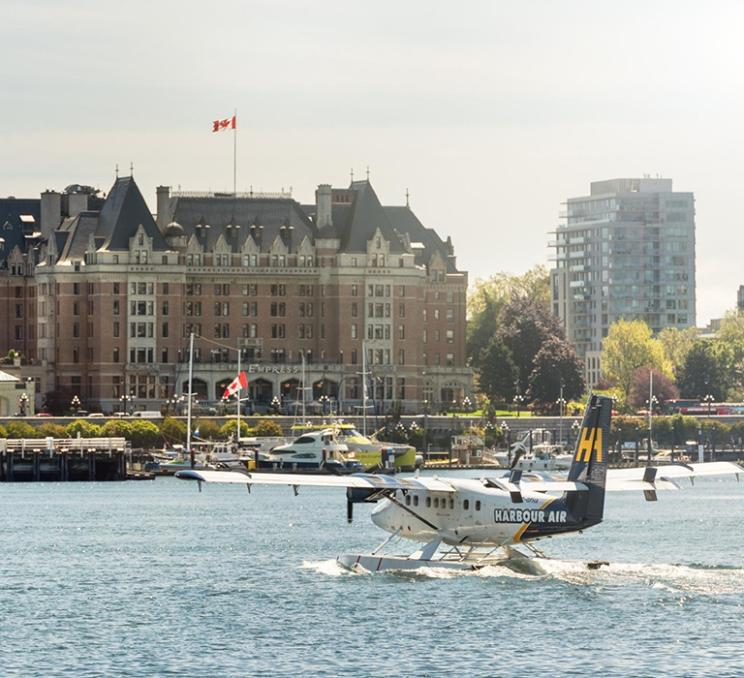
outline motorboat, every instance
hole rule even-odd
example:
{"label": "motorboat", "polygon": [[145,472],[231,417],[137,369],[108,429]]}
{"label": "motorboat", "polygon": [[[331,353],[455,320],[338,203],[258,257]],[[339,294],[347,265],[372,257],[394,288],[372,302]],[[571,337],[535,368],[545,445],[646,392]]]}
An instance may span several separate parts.
{"label": "motorboat", "polygon": [[313,470],[324,472],[338,473],[353,472],[356,467],[347,467],[348,446],[340,441],[336,430],[331,427],[318,430],[304,432],[291,443],[276,446],[267,453],[258,453],[258,469],[272,470],[301,471]]}
{"label": "motorboat", "polygon": [[348,456],[357,460],[368,470],[385,468],[388,459],[391,455],[393,469],[411,471],[423,464],[423,457],[417,454],[416,450],[412,445],[376,440],[376,433],[370,437],[366,436],[351,424],[340,421],[333,424],[340,440],[347,445],[349,452]]}

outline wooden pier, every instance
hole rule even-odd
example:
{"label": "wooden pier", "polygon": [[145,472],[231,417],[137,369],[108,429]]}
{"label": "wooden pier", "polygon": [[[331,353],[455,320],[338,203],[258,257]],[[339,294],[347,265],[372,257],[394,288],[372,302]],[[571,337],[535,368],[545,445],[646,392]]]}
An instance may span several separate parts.
{"label": "wooden pier", "polygon": [[13,439],[0,439],[0,482],[47,481],[102,481],[125,480],[131,463],[131,451],[124,437],[111,438],[84,438],[62,439],[55,438]]}

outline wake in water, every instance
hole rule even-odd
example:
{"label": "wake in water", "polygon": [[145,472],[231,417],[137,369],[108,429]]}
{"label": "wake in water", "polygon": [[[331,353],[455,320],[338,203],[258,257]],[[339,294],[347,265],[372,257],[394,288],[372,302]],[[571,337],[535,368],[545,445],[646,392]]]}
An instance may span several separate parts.
{"label": "wake in water", "polygon": [[336,560],[304,561],[301,567],[326,576],[384,576],[411,579],[450,579],[461,577],[502,578],[529,581],[558,581],[581,586],[608,586],[641,585],[656,589],[685,594],[714,595],[744,593],[744,569],[720,566],[631,563],[610,563],[591,570],[586,561],[547,559],[530,559],[527,569],[521,559],[514,564],[507,560],[497,565],[490,565],[478,570],[464,571],[434,567],[423,567],[410,571],[387,571],[383,573],[372,573],[362,568],[352,571],[341,566]]}

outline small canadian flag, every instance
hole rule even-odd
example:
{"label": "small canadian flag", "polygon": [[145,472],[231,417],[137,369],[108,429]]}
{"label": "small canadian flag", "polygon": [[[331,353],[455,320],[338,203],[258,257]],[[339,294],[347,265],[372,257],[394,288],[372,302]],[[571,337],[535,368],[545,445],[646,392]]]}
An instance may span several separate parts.
{"label": "small canadian flag", "polygon": [[237,377],[226,387],[222,397],[226,399],[234,395],[243,389],[246,389],[248,385],[248,380],[245,372],[241,371]]}
{"label": "small canadian flag", "polygon": [[234,130],[237,126],[237,116],[233,115],[232,117],[213,121],[213,127],[212,131],[216,132],[233,129]]}

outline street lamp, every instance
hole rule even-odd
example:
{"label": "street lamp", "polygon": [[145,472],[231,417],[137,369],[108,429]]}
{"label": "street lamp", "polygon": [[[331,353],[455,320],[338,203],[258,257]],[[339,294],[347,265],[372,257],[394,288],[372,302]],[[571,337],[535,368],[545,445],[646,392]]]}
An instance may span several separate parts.
{"label": "street lamp", "polygon": [[517,417],[521,416],[520,415],[520,409],[525,400],[525,396],[518,394],[514,396],[513,401],[516,406],[517,410]]}
{"label": "street lamp", "polygon": [[71,407],[74,413],[77,414],[77,413],[80,408],[81,402],[78,396],[76,395],[72,397],[71,403]]}
{"label": "street lamp", "polygon": [[133,403],[135,396],[131,394],[126,394],[121,396],[120,395],[121,407],[121,411],[125,414],[128,408],[131,415],[133,412]]}
{"label": "street lamp", "polygon": [[27,416],[27,410],[29,399],[28,394],[24,393],[20,395],[18,403],[19,405],[19,416],[23,417]]}
{"label": "street lamp", "polygon": [[510,444],[509,436],[510,432],[510,429],[506,421],[502,421],[500,428],[502,435],[502,439],[503,439],[507,450],[509,450]]}
{"label": "street lamp", "polygon": [[579,422],[575,419],[571,427],[573,434],[574,443],[575,443],[577,439],[579,434],[580,426]]}
{"label": "street lamp", "polygon": [[276,414],[278,414],[280,410],[281,401],[280,401],[279,397],[275,395],[272,399],[271,404],[271,406]]}
{"label": "street lamp", "polygon": [[711,408],[712,404],[715,400],[714,396],[712,394],[708,394],[703,397],[703,402],[707,403],[707,416],[710,417],[711,415]]}
{"label": "street lamp", "polygon": [[559,410],[559,444],[563,444],[563,419],[564,409],[566,404],[566,400],[561,396],[556,402],[558,406]]}

